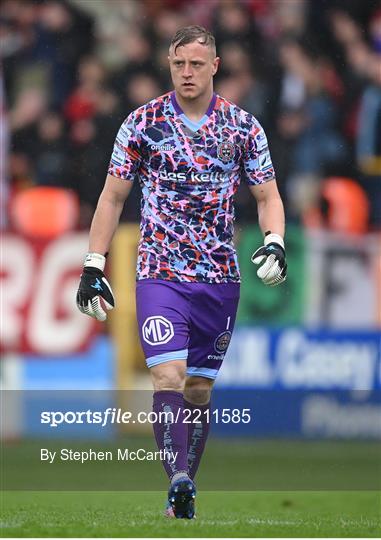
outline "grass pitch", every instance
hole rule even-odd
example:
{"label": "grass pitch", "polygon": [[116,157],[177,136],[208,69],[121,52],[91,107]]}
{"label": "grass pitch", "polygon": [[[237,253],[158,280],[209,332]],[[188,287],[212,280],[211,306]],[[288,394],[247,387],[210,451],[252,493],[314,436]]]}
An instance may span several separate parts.
{"label": "grass pitch", "polygon": [[168,519],[163,516],[165,492],[80,492],[3,492],[1,496],[1,537],[8,537],[381,537],[381,497],[380,492],[201,492],[197,498],[197,518],[191,521]]}
{"label": "grass pitch", "polygon": [[[41,445],[57,450],[61,447],[88,448],[90,443],[61,441],[21,441],[17,444],[3,445],[0,471],[3,490],[0,502],[0,536],[5,537],[316,537],[381,537],[381,455],[379,443],[340,441],[275,441],[210,439],[196,480],[199,491],[196,501],[196,520],[169,520],[163,516],[167,481],[160,464],[144,462],[92,462],[84,465],[64,463],[50,464],[41,462],[39,454]],[[131,448],[147,448],[155,443],[150,439],[131,439],[106,442],[91,442],[91,446],[98,449],[114,448],[125,445]]]}

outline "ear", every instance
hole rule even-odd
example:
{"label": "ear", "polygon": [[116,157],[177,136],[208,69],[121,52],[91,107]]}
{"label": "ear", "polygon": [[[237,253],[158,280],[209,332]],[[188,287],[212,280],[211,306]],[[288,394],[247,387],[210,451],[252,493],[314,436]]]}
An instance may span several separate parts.
{"label": "ear", "polygon": [[215,75],[218,69],[220,62],[220,57],[216,57],[213,62],[213,67],[212,72],[213,76]]}

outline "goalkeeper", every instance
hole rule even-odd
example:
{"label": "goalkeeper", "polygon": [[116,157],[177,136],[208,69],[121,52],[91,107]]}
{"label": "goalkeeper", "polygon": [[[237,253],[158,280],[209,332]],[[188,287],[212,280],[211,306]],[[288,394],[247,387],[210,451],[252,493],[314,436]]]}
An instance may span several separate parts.
{"label": "goalkeeper", "polygon": [[[106,320],[106,310],[115,306],[112,290],[103,272],[107,253],[125,201],[135,177],[139,180],[142,190],[141,237],[138,250],[136,295],[137,315],[141,342],[153,383],[153,411],[172,411],[175,418],[181,418],[183,408],[207,410],[210,406],[211,391],[229,344],[234,326],[239,298],[240,276],[236,252],[233,244],[234,196],[240,181],[246,181],[257,202],[260,227],[264,234],[264,243],[252,256],[253,263],[259,266],[257,273],[264,284],[272,286],[282,283],[286,278],[284,240],[284,211],[277,187],[266,136],[258,121],[250,114],[213,92],[213,78],[219,66],[214,37],[202,27],[193,26],[179,29],[169,47],[169,64],[174,90],[147,103],[129,115],[117,134],[106,181],[91,225],[89,245],[77,297],[77,305],[82,312],[101,321]],[[193,519],[196,490],[194,480],[208,435],[207,415],[202,415],[201,424],[171,423],[154,425],[154,432],[159,450],[177,452],[175,463],[163,462],[169,481],[167,516]]]}

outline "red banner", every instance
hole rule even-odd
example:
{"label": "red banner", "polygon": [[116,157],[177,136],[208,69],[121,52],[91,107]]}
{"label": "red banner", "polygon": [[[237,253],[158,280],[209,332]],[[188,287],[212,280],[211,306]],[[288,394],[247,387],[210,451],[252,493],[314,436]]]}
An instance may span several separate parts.
{"label": "red banner", "polygon": [[84,350],[100,327],[96,321],[80,313],[74,303],[84,256],[87,250],[88,233],[70,233],[53,240],[40,243],[35,242],[12,233],[7,233],[2,236],[0,270],[1,303],[0,308],[1,333],[0,348],[1,352],[9,352],[57,355],[68,354]]}

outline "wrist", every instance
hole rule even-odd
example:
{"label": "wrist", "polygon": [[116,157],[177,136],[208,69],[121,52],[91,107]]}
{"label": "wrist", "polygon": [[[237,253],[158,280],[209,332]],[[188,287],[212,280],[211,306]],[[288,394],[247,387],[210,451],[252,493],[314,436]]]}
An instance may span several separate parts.
{"label": "wrist", "polygon": [[106,257],[102,255],[97,253],[91,252],[92,253],[87,253],[84,263],[84,268],[89,267],[97,268],[103,272],[105,267]]}
{"label": "wrist", "polygon": [[267,232],[264,238],[264,245],[266,246],[270,244],[271,243],[275,243],[280,245],[283,249],[284,251],[285,247],[283,237],[278,234],[269,232],[268,234]]}

